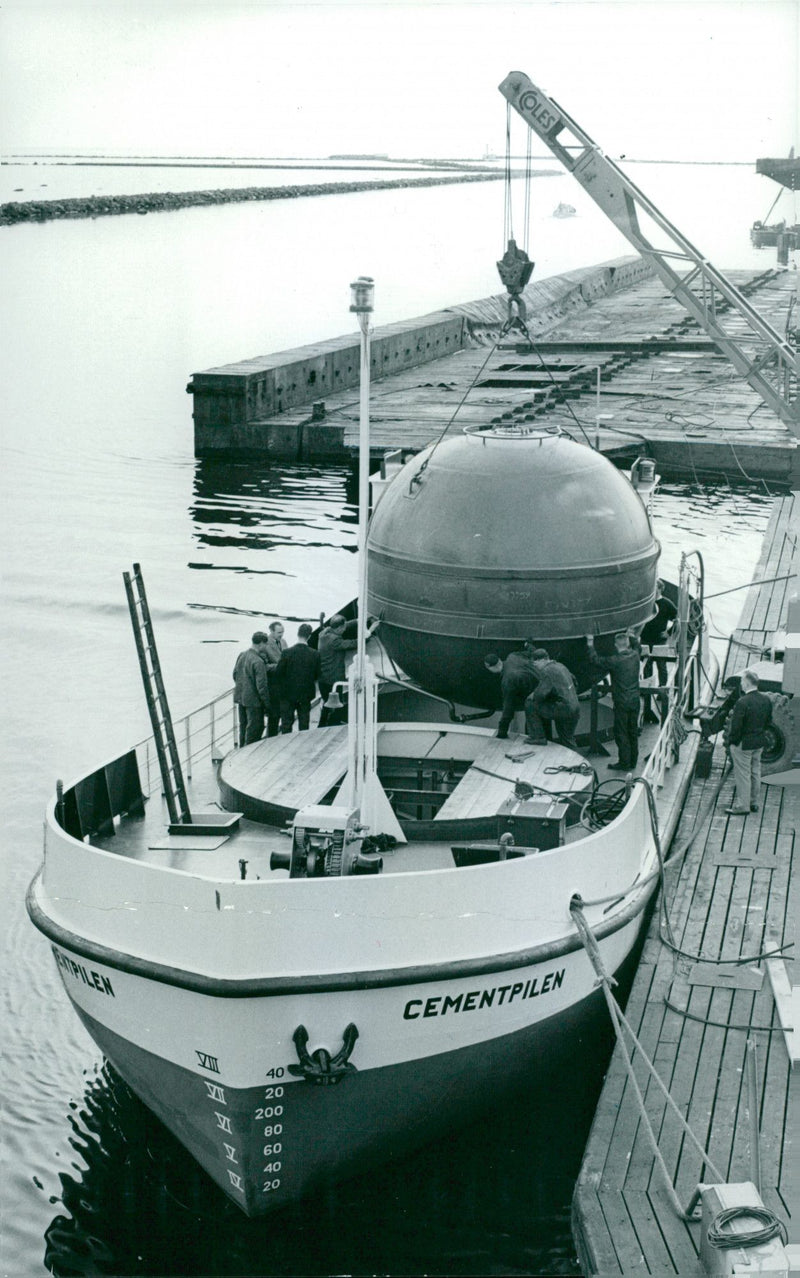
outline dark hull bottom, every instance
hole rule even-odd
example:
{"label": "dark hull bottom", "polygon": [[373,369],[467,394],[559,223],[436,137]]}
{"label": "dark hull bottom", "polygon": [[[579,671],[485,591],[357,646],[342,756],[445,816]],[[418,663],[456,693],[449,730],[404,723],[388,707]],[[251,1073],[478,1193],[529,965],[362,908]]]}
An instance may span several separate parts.
{"label": "dark hull bottom", "polygon": [[226,1194],[250,1216],[259,1216],[342,1179],[353,1176],[429,1142],[446,1129],[469,1123],[518,1088],[536,1091],[545,1112],[558,1094],[561,1072],[573,1066],[605,1011],[597,992],[577,1006],[521,1032],[478,1045],[390,1067],[350,1073],[336,1086],[318,1086],[302,1082],[233,1089],[166,1061],[121,1038],[79,1010],[87,1030],[129,1086],[161,1120]]}

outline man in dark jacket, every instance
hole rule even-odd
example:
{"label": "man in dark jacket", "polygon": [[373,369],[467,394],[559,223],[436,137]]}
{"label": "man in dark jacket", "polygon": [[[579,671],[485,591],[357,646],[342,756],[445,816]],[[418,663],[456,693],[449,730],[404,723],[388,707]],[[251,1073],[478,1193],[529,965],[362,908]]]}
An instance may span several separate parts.
{"label": "man in dark jacket", "polygon": [[770,699],[758,690],[758,677],[747,669],[741,676],[740,683],[742,694],[734,705],[727,734],[735,781],[735,796],[732,806],[726,810],[729,814],[745,816],[758,810],[761,780],[761,760],[763,748],[766,742],[766,731],[772,722],[772,705]]}
{"label": "man in dark jacket", "polygon": [[639,679],[640,657],[637,640],[632,642],[627,632],[622,632],[614,636],[614,653],[604,657],[595,651],[593,635],[586,635],[589,660],[599,671],[610,674],[614,722],[613,733],[619,757],[616,762],[608,765],[610,770],[632,772],[638,763],[638,724],[640,705]]}
{"label": "man in dark jacket", "polygon": [[532,743],[548,739],[552,733],[551,724],[555,727],[559,743],[576,751],[577,745],[574,734],[579,718],[580,711],[575,680],[568,668],[561,663],[550,659],[548,651],[539,647],[532,652],[532,666],[539,682],[525,702],[527,740]]}
{"label": "man in dark jacket", "polygon": [[269,705],[269,694],[267,660],[268,635],[257,630],[252,637],[252,645],[237,661],[234,675],[240,689],[240,703],[245,713],[245,735],[244,744],[248,745],[261,739],[263,731],[265,714]]}
{"label": "man in dark jacket", "polygon": [[530,649],[513,652],[502,662],[497,654],[489,653],[484,660],[485,667],[492,673],[500,675],[502,704],[501,716],[498,724],[497,737],[503,739],[508,738],[508,730],[516,712],[524,708],[527,696],[532,692],[536,682],[536,676],[533,668]]}
{"label": "man in dark jacket", "polygon": [[[640,636],[641,645],[648,648],[665,644],[677,619],[677,608],[663,593],[663,581],[657,580],[655,605],[656,613],[643,627]],[[645,661],[643,673],[644,679],[649,679],[655,666],[660,688],[667,684],[668,666],[665,658],[648,656]],[[659,721],[652,707],[652,694],[645,693],[643,697],[644,705],[644,723],[655,723]],[[665,721],[669,708],[669,698],[667,692],[658,692],[657,697],[661,715],[661,723]]]}
{"label": "man in dark jacket", "polygon": [[282,734],[291,733],[295,712],[298,720],[298,730],[303,731],[309,728],[311,702],[316,692],[316,685],[320,672],[320,660],[319,653],[307,645],[313,628],[306,623],[299,625],[297,633],[297,642],[283,652],[276,671],[276,680],[280,688],[280,721]]}
{"label": "man in dark jacket", "polygon": [[[335,684],[345,681],[346,661],[347,651],[354,651],[357,647],[357,638],[345,638],[347,624],[344,617],[335,613],[320,632],[318,647],[320,662],[319,689],[323,702],[327,700]],[[318,726],[332,726],[346,721],[346,712],[343,708],[338,710],[328,710],[323,706]],[[366,630],[367,640],[378,629],[379,621],[373,621]]]}

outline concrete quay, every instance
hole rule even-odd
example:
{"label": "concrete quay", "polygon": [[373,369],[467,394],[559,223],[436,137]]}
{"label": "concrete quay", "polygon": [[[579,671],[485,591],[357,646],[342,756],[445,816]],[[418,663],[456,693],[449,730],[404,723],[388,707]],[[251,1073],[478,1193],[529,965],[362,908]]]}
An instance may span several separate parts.
{"label": "concrete quay", "polygon": [[[507,313],[505,296],[500,294],[374,330],[371,352],[371,445],[376,457],[390,450],[419,451],[441,435],[499,420],[536,420],[594,444],[622,463],[640,455],[652,457],[663,478],[723,477],[733,481],[763,480],[789,485],[800,481],[798,441],[728,362],[639,257],[627,257],[538,281],[525,289],[530,343],[516,331],[497,341]],[[203,458],[257,455],[278,461],[347,462],[356,457],[358,442],[359,334],[195,373],[186,389],[193,395],[195,454]],[[779,332],[784,330],[794,279],[787,271],[730,271],[729,276]]]}

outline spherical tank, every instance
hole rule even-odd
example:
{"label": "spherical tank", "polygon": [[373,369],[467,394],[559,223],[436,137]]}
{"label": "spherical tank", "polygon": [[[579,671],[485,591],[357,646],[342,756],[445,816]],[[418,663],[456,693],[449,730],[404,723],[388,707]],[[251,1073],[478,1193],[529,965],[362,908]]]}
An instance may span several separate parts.
{"label": "spherical tank", "polygon": [[571,668],[582,690],[593,682],[584,637],[588,632],[602,637],[644,622],[653,614],[658,547],[643,503],[627,479],[604,455],[563,435],[528,427],[504,427],[466,432],[415,455],[387,487],[374,511],[368,537],[368,610],[381,620],[380,638],[392,659],[426,690],[457,703],[482,707],[496,706],[500,681],[485,670],[484,657],[493,650],[502,658],[531,638]]}

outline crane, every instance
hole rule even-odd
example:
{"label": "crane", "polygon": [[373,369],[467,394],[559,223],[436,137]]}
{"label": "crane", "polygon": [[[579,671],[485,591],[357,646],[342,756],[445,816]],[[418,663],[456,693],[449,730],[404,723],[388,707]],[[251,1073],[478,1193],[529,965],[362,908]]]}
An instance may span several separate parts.
{"label": "crane", "polygon": [[[799,361],[797,350],[751,305],[744,295],[687,240],[574,120],[522,72],[513,71],[499,84],[499,91],[646,260],[650,261],[659,278],[708,334],[712,341],[798,439],[800,435]],[[647,237],[639,220],[643,213],[668,237],[667,248],[656,247]]]}

